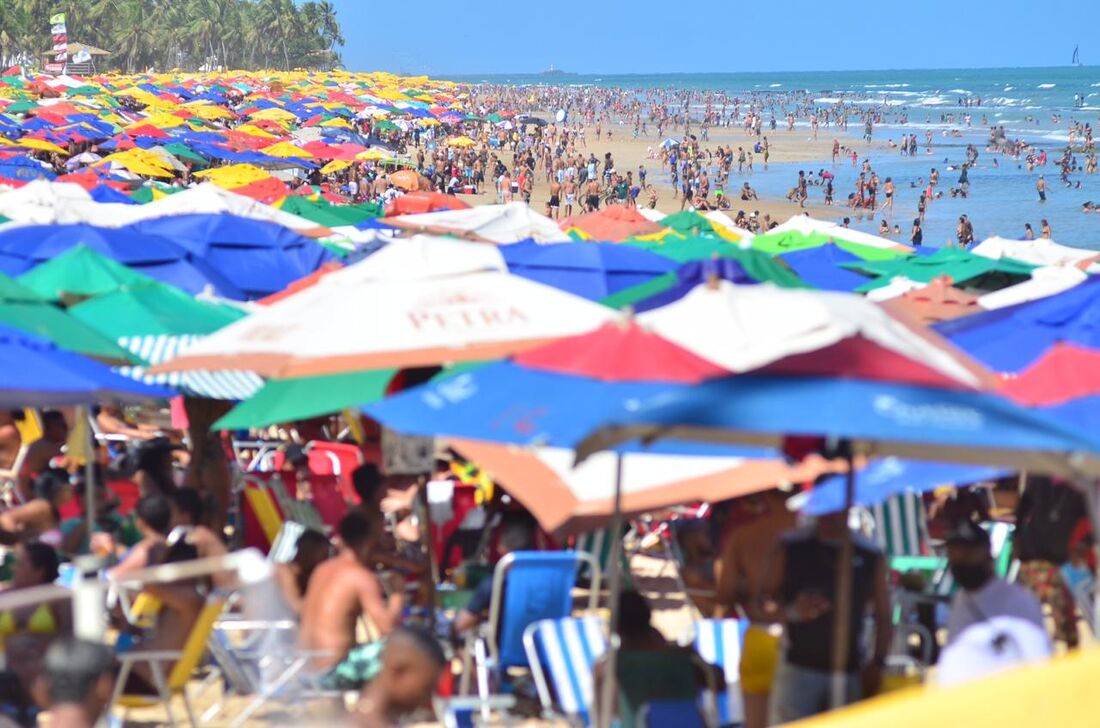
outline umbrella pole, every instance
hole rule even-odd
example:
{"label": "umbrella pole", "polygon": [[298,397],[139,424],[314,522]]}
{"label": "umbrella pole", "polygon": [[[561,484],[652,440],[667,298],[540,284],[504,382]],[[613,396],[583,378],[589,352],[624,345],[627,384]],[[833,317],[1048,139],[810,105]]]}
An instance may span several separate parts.
{"label": "umbrella pole", "polygon": [[[85,443],[85,482],[84,507],[86,526],[86,537],[90,545],[93,535],[96,521],[95,480],[95,443]],[[76,417],[78,421],[87,422],[90,414],[86,407],[81,406],[76,409]]]}
{"label": "umbrella pole", "polygon": [[622,508],[621,500],[623,457],[620,452],[616,457],[614,505],[610,528],[611,540],[609,572],[608,576],[609,590],[609,645],[601,693],[598,697],[597,725],[601,728],[611,728],[614,710],[617,682],[617,660],[619,645],[618,633],[619,605],[622,580],[621,568],[622,554]]}
{"label": "umbrella pole", "polygon": [[848,646],[850,626],[852,579],[853,540],[847,520],[854,502],[855,476],[851,443],[846,441],[841,446],[847,462],[847,472],[845,493],[844,520],[837,566],[834,615],[833,656],[833,670],[830,693],[830,704],[833,709],[842,707],[846,704],[847,690],[847,680]]}

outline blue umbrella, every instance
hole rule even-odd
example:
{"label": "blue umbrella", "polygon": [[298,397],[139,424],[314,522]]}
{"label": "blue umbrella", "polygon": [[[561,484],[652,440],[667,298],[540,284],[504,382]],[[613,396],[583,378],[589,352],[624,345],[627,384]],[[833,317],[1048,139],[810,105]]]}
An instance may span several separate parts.
{"label": "blue umbrella", "polygon": [[666,257],[630,246],[623,246],[611,243],[578,242],[542,245],[529,240],[507,245],[501,245],[499,249],[511,273],[557,288],[594,301],[598,301],[617,292],[645,282],[676,269],[677,263]]}
{"label": "blue umbrella", "polygon": [[[875,461],[856,475],[853,505],[871,506],[883,502],[893,495],[905,492],[927,492],[945,484],[962,485],[1003,477],[1013,471],[999,468],[949,463],[925,462],[890,457]],[[811,490],[802,511],[812,515],[836,512],[845,508],[846,476],[829,476]]]}
{"label": "blue umbrella", "polygon": [[31,225],[15,227],[0,233],[0,271],[16,277],[79,244],[83,244],[101,254],[147,275],[191,293],[198,293],[211,286],[219,296],[244,300],[245,294],[222,274],[217,265],[188,254],[187,250],[167,239],[127,228],[106,228],[83,224],[68,225]]}
{"label": "blue umbrella", "polygon": [[27,405],[50,406],[88,404],[107,399],[132,400],[175,396],[173,391],[144,384],[117,374],[107,367],[84,357],[60,350],[56,346],[42,338],[0,325],[0,406],[8,409]]}
{"label": "blue umbrella", "polygon": [[1067,291],[1042,299],[940,323],[933,327],[962,349],[986,365],[999,371],[1016,372],[1025,368],[1039,358],[1053,342],[1064,341],[1091,348],[1100,348],[1100,279],[1092,278]]}
{"label": "blue umbrella", "polygon": [[625,440],[671,437],[713,442],[737,442],[779,446],[786,435],[848,439],[861,454],[1001,466],[1035,471],[1077,474],[1074,466],[1092,469],[1100,460],[1083,460],[1067,463],[1067,456],[1077,453],[1100,456],[1100,443],[994,394],[854,379],[747,375],[720,379],[670,391],[621,410],[608,418],[607,426],[591,434],[577,447],[584,455]]}
{"label": "blue umbrella", "polygon": [[149,235],[168,240],[187,251],[191,260],[201,261],[217,271],[248,298],[259,298],[281,290],[291,283],[311,273],[333,257],[332,253],[313,240],[274,223],[221,213],[217,214],[192,214],[150,219],[125,228],[141,235]]}
{"label": "blue umbrella", "polygon": [[[720,258],[715,260],[692,261],[685,263],[675,270],[675,281],[667,288],[644,298],[629,303],[634,311],[640,313],[659,308],[679,300],[700,285],[707,283],[713,277],[742,285],[752,285],[760,282],[748,273],[736,258]],[[610,306],[612,301],[605,301]],[[620,302],[614,301],[617,307]]]}
{"label": "blue umbrella", "polygon": [[802,280],[819,289],[824,290],[851,292],[867,282],[867,278],[852,271],[838,267],[843,263],[847,263],[860,260],[858,257],[838,246],[833,241],[820,246],[784,253],[778,257],[790,266]]}

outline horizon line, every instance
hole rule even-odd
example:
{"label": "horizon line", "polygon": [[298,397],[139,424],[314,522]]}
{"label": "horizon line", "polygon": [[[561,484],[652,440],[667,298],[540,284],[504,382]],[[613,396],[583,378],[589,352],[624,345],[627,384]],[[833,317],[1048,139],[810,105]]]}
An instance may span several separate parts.
{"label": "horizon line", "polygon": [[[980,71],[1038,69],[1063,69],[1072,68],[1091,69],[1100,68],[1100,64],[1086,64],[1079,66],[1064,64],[1057,65],[980,66],[974,67],[901,67],[885,69],[859,68],[843,68],[812,70],[806,69],[771,70],[681,71],[633,71],[627,72],[605,71],[571,71],[555,67],[555,73],[546,77],[551,78],[565,76],[596,76],[635,77],[659,75],[668,76],[766,75],[770,74],[855,73],[868,72],[889,73],[903,71]],[[442,78],[450,76],[541,76],[547,69],[533,71],[474,71],[470,72],[452,71],[403,71],[412,75],[426,75]]]}

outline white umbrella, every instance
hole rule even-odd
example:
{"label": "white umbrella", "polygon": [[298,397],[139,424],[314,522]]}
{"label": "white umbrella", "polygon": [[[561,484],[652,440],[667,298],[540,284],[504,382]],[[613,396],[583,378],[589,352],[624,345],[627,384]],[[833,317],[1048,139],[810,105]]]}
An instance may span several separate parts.
{"label": "white umbrella", "polygon": [[1100,268],[1096,261],[1100,258],[1100,251],[1077,248],[1056,243],[1050,239],[1014,240],[994,236],[973,247],[970,251],[974,254],[993,259],[1008,258],[1039,266],[1062,266],[1073,267],[1084,266],[1083,269],[1095,272]]}
{"label": "white umbrella", "polygon": [[1088,274],[1073,266],[1052,265],[1035,269],[1028,280],[981,296],[978,300],[978,305],[984,309],[997,309],[1047,297],[1075,287],[1089,278]]}
{"label": "white umbrella", "polygon": [[981,383],[986,375],[967,357],[937,335],[901,320],[877,305],[857,295],[833,292],[781,289],[769,283],[739,286],[723,280],[710,285],[700,285],[678,301],[638,316],[638,323],[708,360],[733,372],[754,370],[790,356],[819,351],[846,341],[874,348],[876,356],[894,354],[922,364],[947,377],[972,387]]}
{"label": "white umbrella", "polygon": [[463,235],[499,243],[509,243],[529,239],[544,243],[573,241],[551,219],[532,210],[530,206],[522,202],[514,202],[502,205],[487,205],[458,210],[445,210],[427,213],[397,216],[386,219],[387,224],[411,230],[439,234]]}
{"label": "white umbrella", "polygon": [[[454,252],[448,256],[453,265],[432,261],[425,277],[412,277],[407,261],[427,261],[426,241],[392,244],[394,257],[406,253],[406,261],[371,258],[326,277],[322,282],[216,332],[180,358],[155,368],[153,372],[198,369],[246,369],[270,376],[302,376],[387,367],[410,367],[502,357],[550,340],[593,330],[616,315],[613,311],[576,296],[493,268],[486,270],[487,254],[474,265],[466,257],[471,249],[451,241],[431,245],[438,252],[450,243]],[[378,278],[396,271],[404,272],[398,277]]]}

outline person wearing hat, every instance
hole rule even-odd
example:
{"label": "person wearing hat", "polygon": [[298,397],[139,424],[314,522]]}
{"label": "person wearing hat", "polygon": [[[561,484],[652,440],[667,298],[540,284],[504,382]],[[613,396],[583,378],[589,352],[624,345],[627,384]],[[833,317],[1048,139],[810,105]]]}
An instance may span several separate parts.
{"label": "person wearing hat", "polygon": [[1042,607],[1038,599],[1027,589],[999,578],[995,574],[988,533],[972,520],[962,520],[955,525],[947,537],[947,557],[951,574],[960,588],[953,601],[947,624],[949,645],[969,627],[999,617],[1012,617],[1030,622],[1045,631]]}

